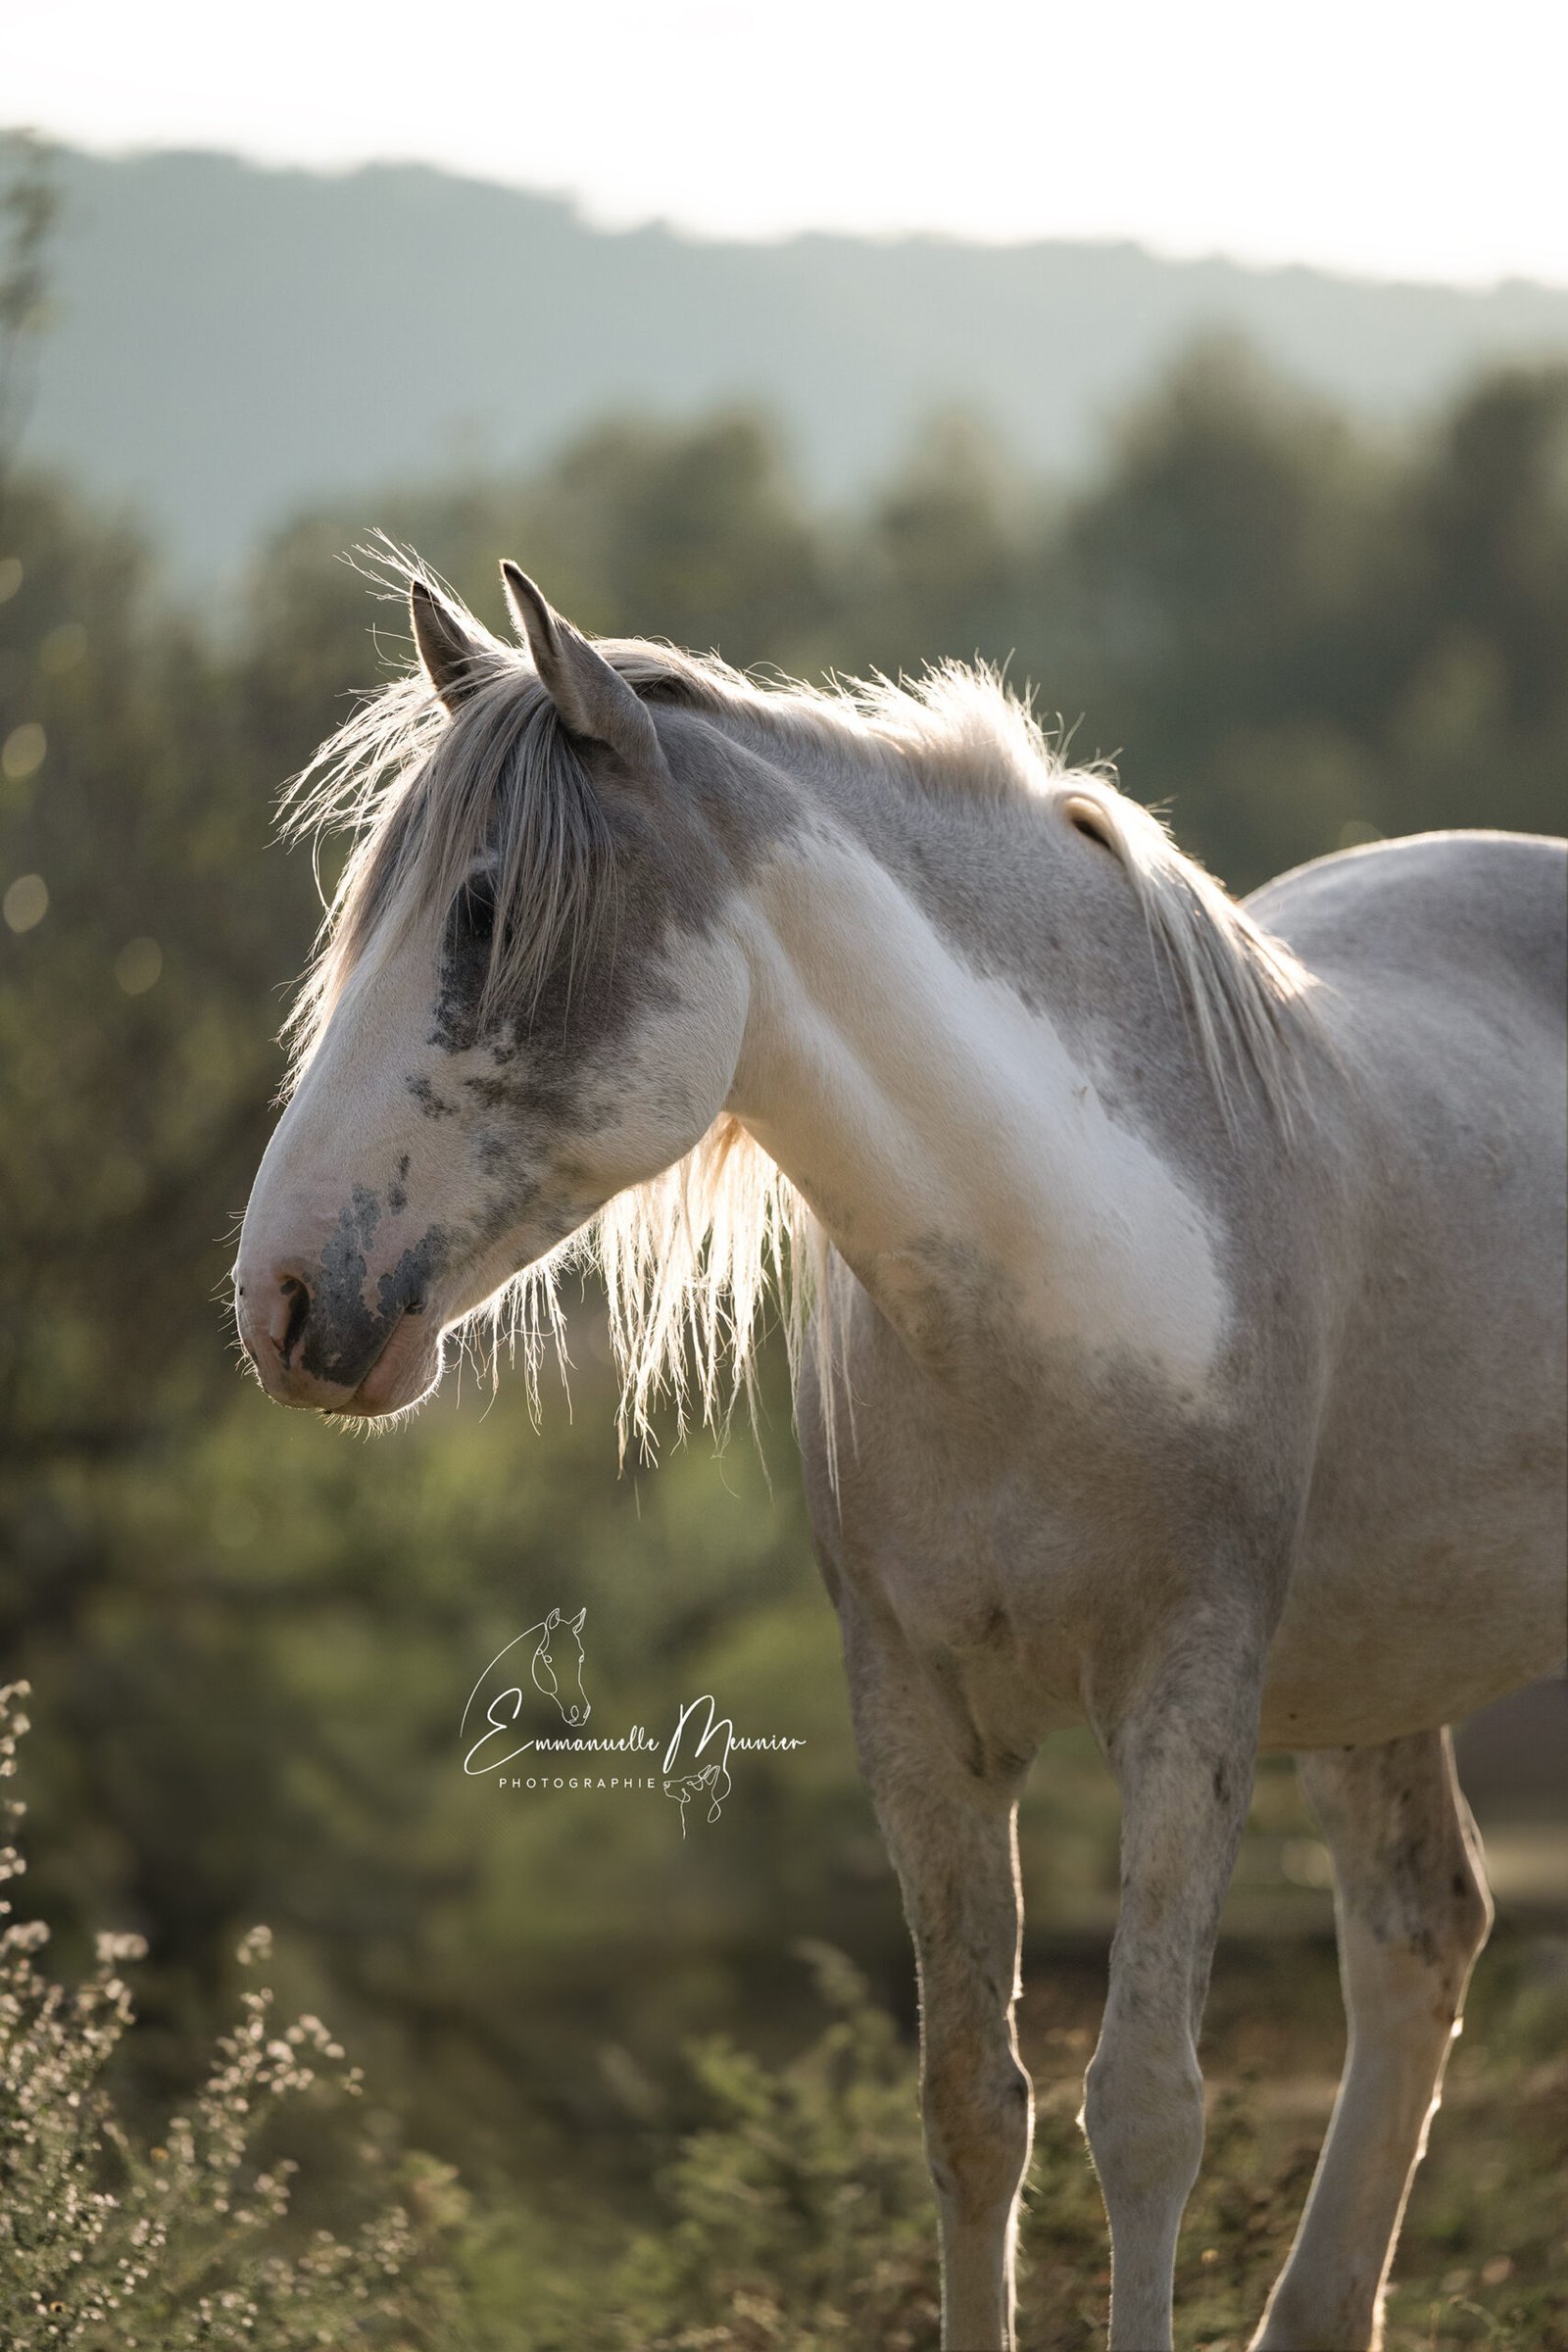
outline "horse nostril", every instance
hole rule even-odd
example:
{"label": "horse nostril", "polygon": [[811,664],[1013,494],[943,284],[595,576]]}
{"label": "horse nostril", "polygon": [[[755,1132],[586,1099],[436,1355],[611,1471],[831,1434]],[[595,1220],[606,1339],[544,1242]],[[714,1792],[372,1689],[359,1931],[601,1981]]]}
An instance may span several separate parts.
{"label": "horse nostril", "polygon": [[280,1358],[285,1365],[289,1364],[294,1348],[303,1336],[311,1308],[311,1294],[305,1283],[296,1277],[283,1277],[280,1287],[286,1305],[286,1313],[280,1331],[276,1331],[276,1342]]}

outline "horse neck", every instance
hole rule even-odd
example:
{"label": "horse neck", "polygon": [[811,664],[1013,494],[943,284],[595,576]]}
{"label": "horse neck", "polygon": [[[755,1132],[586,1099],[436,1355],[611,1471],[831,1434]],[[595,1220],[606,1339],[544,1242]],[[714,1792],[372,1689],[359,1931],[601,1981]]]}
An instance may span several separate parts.
{"label": "horse neck", "polygon": [[[869,801],[821,805],[748,882],[740,926],[751,974],[751,1010],[729,1107],[798,1190],[839,1252],[915,1354],[937,1369],[985,1365],[1001,1312],[1041,1339],[1098,1349],[1130,1342],[1190,1383],[1211,1360],[1224,1311],[1207,1217],[1108,1083],[1109,1061],[1090,1037],[1142,1036],[1156,1054],[1172,1009],[1159,1002],[1143,924],[1127,892],[1093,890],[1097,927],[1064,902],[1059,866],[1038,811],[967,807],[951,905],[931,879],[954,845],[952,813],[891,781]],[[989,821],[994,821],[995,908],[983,913]]]}

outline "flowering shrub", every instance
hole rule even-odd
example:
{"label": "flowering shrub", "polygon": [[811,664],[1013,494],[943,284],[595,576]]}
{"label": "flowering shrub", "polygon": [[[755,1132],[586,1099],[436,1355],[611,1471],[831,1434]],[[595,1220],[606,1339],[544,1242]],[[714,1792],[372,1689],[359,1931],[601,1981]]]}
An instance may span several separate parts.
{"label": "flowering shrub", "polygon": [[[236,2028],[219,2041],[216,2064],[189,2112],[174,2116],[160,2143],[145,2147],[121,2119],[103,2078],[134,2015],[124,1969],[146,1955],[139,1936],[100,1936],[93,1974],[72,1991],[49,1980],[38,1964],[50,1932],[40,1923],[12,1923],[9,1899],[0,1903],[0,2338],[11,2352],[196,2352],[196,2348],[253,2344],[273,2352],[334,2344],[415,2352],[452,2343],[455,2289],[436,2256],[463,2214],[463,2200],[445,2170],[413,2160],[381,2187],[370,2216],[351,2237],[298,2230],[291,2218],[292,2160],[264,2161],[263,2144],[276,2111],[288,2101],[356,2098],[361,2080],[319,2019],[308,2016],[278,2031],[265,1986],[245,1990]],[[14,1776],[26,1685],[0,1690],[0,1777]],[[12,1796],[5,1804],[0,1883],[16,1881],[25,1868],[13,1838],[25,1807]],[[270,1951],[268,1931],[256,1929],[238,1948],[241,1965],[254,1969]]]}

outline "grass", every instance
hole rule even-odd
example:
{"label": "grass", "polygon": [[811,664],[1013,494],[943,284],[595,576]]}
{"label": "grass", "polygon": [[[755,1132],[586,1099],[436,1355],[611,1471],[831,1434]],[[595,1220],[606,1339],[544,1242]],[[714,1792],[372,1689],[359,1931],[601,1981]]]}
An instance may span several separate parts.
{"label": "grass", "polygon": [[[481,2334],[491,2352],[841,2352],[874,2343],[881,2352],[921,2352],[936,2341],[938,2295],[930,2200],[916,2128],[911,2053],[840,1958],[808,1952],[833,2022],[793,2059],[769,2068],[721,2041],[693,2053],[706,2117],[665,2151],[655,2211],[619,2245],[591,2225],[526,2266],[531,2318]],[[1568,1940],[1503,1932],[1484,1968],[1409,2211],[1389,2310],[1387,2352],[1441,2352],[1470,2344],[1557,2352],[1568,2342],[1561,2186],[1568,2150]],[[1293,2236],[1326,2122],[1344,2040],[1331,1946],[1230,1947],[1218,1963],[1205,2053],[1210,2110],[1206,2162],[1184,2228],[1178,2272],[1178,2352],[1243,2352]],[[1092,2352],[1103,2345],[1110,2272],[1101,2196],[1074,2118],[1102,1995],[1102,1972],[1071,1957],[1028,1985],[1022,2036],[1041,2098],[1023,2230],[1018,2342],[1030,2352]],[[468,2267],[474,2319],[516,2301],[506,2268],[476,2245]]]}
{"label": "grass", "polygon": [[[1448,2346],[1506,2345],[1513,2352],[1557,2352],[1568,2343],[1568,2256],[1562,2184],[1568,2172],[1568,1937],[1502,1926],[1481,1962],[1402,2232],[1388,2312],[1386,2352],[1447,2352]],[[1321,1941],[1221,1946],[1202,2043],[1210,2121],[1202,2174],[1185,2223],[1178,2272],[1178,2352],[1243,2352],[1293,2237],[1325,2130],[1343,2056],[1344,2034],[1332,1943]],[[1102,1972],[1070,1962],[1028,1983],[1021,2033],[1043,2111],[1024,2239],[1027,2261],[1020,2341],[1034,2352],[1082,2352],[1103,2342],[1108,2274],[1102,2218],[1073,2167],[1073,2119],[1103,1995]]]}

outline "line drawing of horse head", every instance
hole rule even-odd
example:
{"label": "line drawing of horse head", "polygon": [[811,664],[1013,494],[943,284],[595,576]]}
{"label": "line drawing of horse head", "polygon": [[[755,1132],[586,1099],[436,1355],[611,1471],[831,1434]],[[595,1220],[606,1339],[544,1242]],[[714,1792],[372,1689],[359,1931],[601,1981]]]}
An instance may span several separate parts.
{"label": "line drawing of horse head", "polygon": [[[572,1730],[582,1730],[592,1710],[582,1684],[584,1605],[573,1619],[564,1620],[559,1607],[513,1639],[490,1662],[474,1686],[464,1711],[459,1735],[466,1734],[474,1705],[502,1661],[525,1642],[536,1641],[531,1662],[531,1679],[535,1688],[553,1699],[564,1723]],[[522,1711],[523,1690],[520,1682],[499,1691],[485,1710],[493,1726],[516,1724]],[[559,1638],[564,1628],[570,1642]]]}
{"label": "line drawing of horse head", "polygon": [[[591,1710],[582,1684],[583,1653],[582,1631],[586,1616],[585,1604],[573,1619],[564,1621],[560,1608],[553,1609],[541,1624],[526,1631],[540,1635],[530,1665],[535,1686],[554,1699],[566,1725],[576,1729],[587,1723]],[[555,1642],[563,1630],[571,1640]]]}

